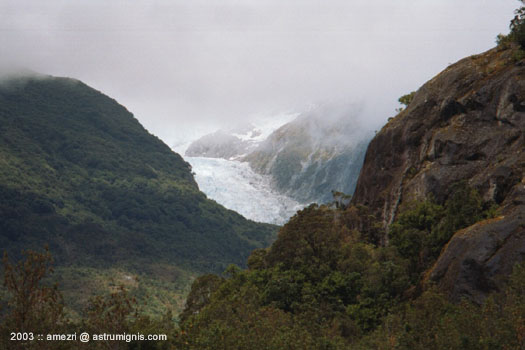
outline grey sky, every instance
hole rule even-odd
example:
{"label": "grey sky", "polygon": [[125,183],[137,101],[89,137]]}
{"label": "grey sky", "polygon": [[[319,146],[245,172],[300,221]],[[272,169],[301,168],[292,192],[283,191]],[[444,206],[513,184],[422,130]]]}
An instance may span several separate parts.
{"label": "grey sky", "polygon": [[481,52],[493,47],[496,34],[508,32],[508,23],[520,2],[513,0],[318,0],[232,0],[214,1],[192,0],[179,1],[39,0],[0,0],[0,65],[5,66],[23,66],[42,73],[77,78],[115,98],[129,109],[148,129],[171,145],[178,139],[221,126],[228,126],[251,115],[300,110],[313,103],[335,100],[349,100],[363,104],[363,112],[373,128],[381,125],[393,114],[399,96],[417,88],[448,65],[465,56]]}

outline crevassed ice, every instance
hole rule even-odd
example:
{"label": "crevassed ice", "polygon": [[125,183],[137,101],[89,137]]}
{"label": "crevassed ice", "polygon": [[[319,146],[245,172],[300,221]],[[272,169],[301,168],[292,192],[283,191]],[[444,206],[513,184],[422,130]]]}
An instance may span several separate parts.
{"label": "crevassed ice", "polygon": [[299,210],[303,209],[304,205],[271,189],[269,177],[263,176],[256,173],[250,168],[249,164],[237,161],[214,158],[196,157],[184,157],[192,166],[196,181],[201,191],[210,198],[227,208],[235,211],[247,218],[255,221],[282,225]]}

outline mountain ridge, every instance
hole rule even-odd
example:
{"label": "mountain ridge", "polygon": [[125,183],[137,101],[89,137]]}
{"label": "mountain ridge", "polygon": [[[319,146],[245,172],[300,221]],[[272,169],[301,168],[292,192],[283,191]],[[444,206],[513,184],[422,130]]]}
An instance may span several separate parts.
{"label": "mountain ridge", "polygon": [[[5,81],[0,88],[0,216],[0,245],[13,256],[18,256],[21,249],[40,249],[47,243],[59,267],[86,268],[102,271],[114,267],[123,269],[134,275],[177,281],[178,288],[186,288],[192,276],[205,272],[221,272],[231,263],[242,265],[252,249],[270,244],[274,236],[275,227],[250,221],[210,200],[200,191],[191,173],[191,166],[160,140],[146,131],[127,109],[108,97],[77,80],[41,76]],[[179,271],[170,277],[168,271]]]}

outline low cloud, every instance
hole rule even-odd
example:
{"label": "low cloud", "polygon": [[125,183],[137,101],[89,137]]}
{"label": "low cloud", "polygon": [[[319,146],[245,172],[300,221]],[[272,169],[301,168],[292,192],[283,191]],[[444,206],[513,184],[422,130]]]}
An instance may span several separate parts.
{"label": "low cloud", "polygon": [[465,56],[490,49],[498,33],[507,31],[509,21],[518,2],[512,0],[457,0],[343,1],[331,0],[251,1],[229,0],[217,2],[199,0],[185,1],[125,1],[5,0],[0,3],[0,41],[2,66],[15,64],[41,73],[77,78],[115,98],[131,110],[147,128],[170,144],[193,133],[201,133],[230,126],[255,114],[276,114],[284,110],[302,112],[308,105],[335,99],[357,101],[363,105],[362,112],[371,127],[378,127],[393,114],[399,96],[416,88],[451,63]]}

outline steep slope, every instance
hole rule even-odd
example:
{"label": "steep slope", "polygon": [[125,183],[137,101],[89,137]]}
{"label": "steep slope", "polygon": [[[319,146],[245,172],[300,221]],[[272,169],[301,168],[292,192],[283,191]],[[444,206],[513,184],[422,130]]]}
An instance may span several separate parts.
{"label": "steep slope", "polygon": [[[501,280],[510,273],[514,264],[523,260],[525,252],[525,66],[522,61],[515,62],[512,50],[494,49],[482,54],[469,57],[449,67],[418,90],[408,108],[386,125],[370,143],[352,203],[368,206],[381,220],[385,229],[392,223],[398,213],[411,202],[432,196],[441,203],[448,198],[455,183],[464,180],[479,192],[486,204],[495,203],[499,205],[499,217],[483,221],[456,233],[444,250],[428,277],[456,298],[467,295],[479,301],[491,290],[499,288]],[[388,235],[384,237],[384,243],[388,243]]]}
{"label": "steep slope", "polygon": [[14,256],[23,248],[41,248],[48,243],[59,266],[97,269],[104,268],[121,268],[137,276],[179,281],[183,286],[189,283],[189,273],[214,271],[219,273],[230,263],[243,264],[252,249],[266,245],[274,239],[274,226],[254,223],[208,199],[199,189],[191,174],[191,167],[157,138],[149,134],[126,109],[110,98],[76,80],[43,76],[7,79],[0,86],[0,246]]}
{"label": "steep slope", "polygon": [[362,135],[360,129],[347,115],[328,109],[320,109],[306,113],[275,131],[251,153],[244,158],[252,167],[257,172],[271,176],[276,189],[302,203],[316,202],[321,203],[326,203],[332,200],[332,190],[352,194],[354,190],[368,141],[367,137]]}

